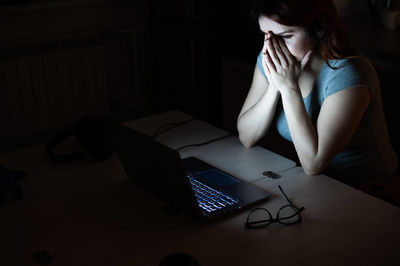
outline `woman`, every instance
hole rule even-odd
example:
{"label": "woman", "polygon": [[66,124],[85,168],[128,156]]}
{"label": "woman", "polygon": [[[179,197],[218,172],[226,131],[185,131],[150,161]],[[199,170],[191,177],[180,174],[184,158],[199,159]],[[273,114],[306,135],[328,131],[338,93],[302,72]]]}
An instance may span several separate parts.
{"label": "woman", "polygon": [[263,48],[257,59],[252,84],[237,121],[239,137],[244,146],[249,148],[266,135],[275,120],[278,131],[285,139],[292,141],[303,169],[309,175],[324,173],[350,184],[357,184],[361,181],[392,176],[397,168],[397,157],[390,143],[383,113],[379,83],[376,72],[366,58],[350,47],[348,39],[340,24],[333,1],[309,0],[265,0],[254,2],[252,12],[258,20],[260,29],[265,36]]}

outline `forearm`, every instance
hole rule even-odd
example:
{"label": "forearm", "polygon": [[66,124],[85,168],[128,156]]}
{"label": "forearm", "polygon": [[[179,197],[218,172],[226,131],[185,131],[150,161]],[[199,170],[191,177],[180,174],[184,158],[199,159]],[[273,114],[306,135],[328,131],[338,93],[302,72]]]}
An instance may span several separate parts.
{"label": "forearm", "polygon": [[258,102],[257,102],[251,107],[239,116],[237,123],[237,127],[240,141],[242,142],[245,147],[249,148],[254,145],[257,141],[265,135],[269,129],[271,125],[279,98],[279,91],[275,89],[270,86],[265,92]]}
{"label": "forearm", "polygon": [[318,136],[315,128],[312,123],[312,122],[307,113],[300,90],[298,88],[294,89],[289,89],[282,92],[282,101],[284,110],[292,140],[299,158],[301,164],[304,170],[308,174],[318,174],[323,168],[322,162],[319,161],[318,156]]}

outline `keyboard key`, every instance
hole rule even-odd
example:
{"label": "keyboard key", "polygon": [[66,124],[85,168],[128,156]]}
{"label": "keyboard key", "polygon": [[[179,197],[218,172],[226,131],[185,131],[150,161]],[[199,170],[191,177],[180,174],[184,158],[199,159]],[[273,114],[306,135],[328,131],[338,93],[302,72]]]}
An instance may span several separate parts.
{"label": "keyboard key", "polygon": [[203,210],[209,213],[216,211],[228,206],[236,204],[240,201],[222,192],[212,188],[200,182],[193,176],[189,175],[188,177],[192,186],[192,188],[195,192],[195,195],[199,205]]}

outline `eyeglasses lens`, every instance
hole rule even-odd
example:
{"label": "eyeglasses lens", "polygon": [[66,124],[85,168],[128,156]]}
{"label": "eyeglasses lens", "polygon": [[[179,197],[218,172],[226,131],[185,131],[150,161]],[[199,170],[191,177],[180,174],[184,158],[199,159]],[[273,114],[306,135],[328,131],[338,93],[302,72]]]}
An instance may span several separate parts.
{"label": "eyeglasses lens", "polygon": [[272,219],[272,215],[265,209],[256,209],[252,211],[248,218],[248,222],[250,223],[252,227],[261,227],[265,226],[270,223],[270,222]]}
{"label": "eyeglasses lens", "polygon": [[301,218],[300,214],[299,209],[298,209],[292,205],[285,205],[279,210],[278,215],[279,222],[285,224],[294,224],[299,222]]}

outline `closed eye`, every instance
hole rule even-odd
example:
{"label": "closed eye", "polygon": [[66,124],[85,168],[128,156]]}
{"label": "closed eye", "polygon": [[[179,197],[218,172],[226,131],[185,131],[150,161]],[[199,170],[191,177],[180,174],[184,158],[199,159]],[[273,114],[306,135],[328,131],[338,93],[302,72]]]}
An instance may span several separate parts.
{"label": "closed eye", "polygon": [[280,37],[284,38],[282,39],[289,39],[294,35],[284,35]]}

